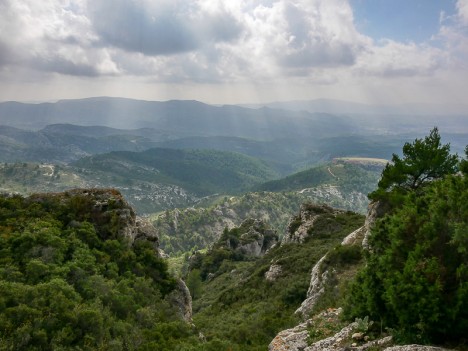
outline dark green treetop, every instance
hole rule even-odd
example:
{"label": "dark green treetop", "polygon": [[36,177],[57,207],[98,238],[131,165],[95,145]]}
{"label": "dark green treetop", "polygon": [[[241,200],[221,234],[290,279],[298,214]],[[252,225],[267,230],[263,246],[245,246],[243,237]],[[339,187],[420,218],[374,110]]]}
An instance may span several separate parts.
{"label": "dark green treetop", "polygon": [[416,190],[420,188],[425,184],[435,179],[442,178],[444,175],[456,173],[458,162],[458,156],[450,154],[450,144],[442,145],[440,136],[437,127],[434,127],[428,136],[423,139],[415,139],[413,143],[405,143],[403,147],[403,158],[393,153],[392,162],[387,165],[383,171],[381,179],[378,184],[378,189],[368,196],[373,200],[378,200],[383,198],[387,192],[394,190],[404,193],[411,190]]}

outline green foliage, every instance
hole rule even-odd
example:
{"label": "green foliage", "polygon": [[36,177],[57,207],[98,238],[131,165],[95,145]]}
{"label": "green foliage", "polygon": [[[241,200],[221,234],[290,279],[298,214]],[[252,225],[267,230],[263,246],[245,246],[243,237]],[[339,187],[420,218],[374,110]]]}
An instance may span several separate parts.
{"label": "green foliage", "polygon": [[278,174],[263,161],[237,153],[211,150],[182,150],[155,148],[140,152],[132,152],[124,151],[98,155],[79,160],[73,165],[89,171],[99,172],[123,179],[127,178],[138,181],[176,185],[202,196],[218,193],[237,193],[268,180],[276,178]]}
{"label": "green foliage", "polygon": [[380,167],[368,169],[364,166],[346,163],[330,164],[318,166],[293,174],[281,179],[267,182],[256,188],[261,191],[271,191],[273,192],[301,190],[306,188],[315,187],[326,184],[339,186],[342,191],[347,192],[358,191],[366,194],[374,189],[378,181],[378,176],[381,169]]}
{"label": "green foliage", "polygon": [[[211,279],[203,281],[201,296],[194,300],[194,322],[210,342],[214,340],[224,340],[225,344],[223,349],[250,351],[255,350],[264,350],[278,332],[298,324],[294,313],[306,296],[310,278],[310,272],[315,263],[328,251],[339,244],[345,236],[363,224],[363,216],[345,212],[337,220],[340,224],[328,235],[313,237],[302,244],[293,244],[278,245],[268,251],[264,256],[247,260],[238,260],[215,253],[216,257],[224,257],[217,270],[209,272],[214,274]],[[272,281],[266,280],[265,275],[272,264],[281,266],[281,273]],[[205,257],[211,257],[210,251],[205,255],[196,255],[194,259],[199,264],[193,264],[198,268]],[[238,235],[243,232],[236,233],[226,230],[221,241],[233,234]]]}
{"label": "green foliage", "polygon": [[394,190],[403,192],[411,190],[416,190],[428,182],[442,177],[448,174],[454,174],[458,163],[458,159],[456,155],[450,155],[450,144],[441,145],[441,138],[436,127],[423,139],[415,139],[413,143],[406,143],[403,147],[403,159],[394,153],[392,157],[392,164],[388,164],[382,172],[382,176],[378,184],[378,190],[370,194],[370,198],[376,200],[381,199],[386,191]]}
{"label": "green foliage", "polygon": [[460,170],[463,174],[468,175],[468,145],[465,149],[465,159],[461,160],[460,165]]}
{"label": "green foliage", "polygon": [[193,299],[199,298],[200,293],[201,295],[202,281],[200,271],[199,269],[195,269],[191,270],[186,279],[186,284],[190,292]]}
{"label": "green foliage", "polygon": [[[406,193],[400,195],[399,205],[377,221],[369,239],[370,250],[368,254],[366,267],[359,273],[350,293],[346,313],[350,318],[368,315],[373,320],[381,322],[383,327],[390,327],[401,341],[425,343],[430,342],[466,342],[466,332],[468,325],[468,177],[460,175],[444,175],[453,171],[455,157],[447,155],[448,150],[445,146],[437,151],[433,148],[438,145],[437,129],[424,141],[427,145],[421,146],[422,141],[417,142],[419,152],[411,153],[405,148],[409,157],[428,157],[433,161],[435,156],[439,166],[424,172],[408,173],[403,183],[408,186]],[[406,159],[404,165],[429,165],[425,159],[412,160]],[[401,188],[395,187],[389,192],[399,192]],[[424,183],[423,191],[419,190]]]}
{"label": "green foliage", "polygon": [[[176,310],[163,298],[175,288],[175,280],[168,274],[166,263],[155,254],[150,242],[139,240],[132,246],[122,237],[114,233],[109,234],[110,228],[105,226],[92,208],[84,206],[90,203],[79,196],[65,197],[42,195],[36,198],[0,197],[0,310],[1,350],[43,350],[72,349],[93,350],[97,349],[128,350],[146,349],[175,350],[178,344],[197,347],[198,341],[194,333],[188,325],[177,320]],[[119,208],[119,204],[110,202],[109,207]],[[109,236],[107,240],[100,239]]]}
{"label": "green foliage", "polygon": [[332,250],[328,253],[324,263],[325,265],[335,267],[335,268],[340,267],[344,267],[348,265],[352,265],[357,263],[361,261],[363,257],[362,249],[361,246],[355,245],[338,245]]}

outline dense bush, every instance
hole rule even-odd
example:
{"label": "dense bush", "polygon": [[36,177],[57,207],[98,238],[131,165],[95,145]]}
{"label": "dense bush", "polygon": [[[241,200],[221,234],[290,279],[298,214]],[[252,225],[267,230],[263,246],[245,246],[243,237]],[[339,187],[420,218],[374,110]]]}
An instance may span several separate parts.
{"label": "dense bush", "polygon": [[[199,343],[191,328],[177,317],[177,313],[163,298],[175,288],[175,281],[168,274],[166,263],[156,255],[150,243],[143,240],[137,241],[132,247],[123,237],[107,233],[111,228],[104,226],[95,227],[89,220],[94,214],[90,213],[89,201],[79,196],[68,198],[42,195],[33,200],[19,197],[0,198],[0,350],[104,349],[121,350],[152,349],[173,350],[178,343]],[[104,234],[109,237],[106,241],[101,239]],[[103,229],[106,233],[99,232],[96,228]]]}
{"label": "dense bush", "polygon": [[[448,156],[447,147],[432,142],[439,137],[433,133],[423,141],[416,141],[414,145],[406,145],[409,157],[416,154],[411,152],[412,146],[425,150],[418,158],[402,160],[403,164],[419,165],[409,170],[410,175],[398,175],[396,170],[388,166],[383,176],[391,174],[393,179],[403,180],[394,183],[389,189],[387,181],[381,182],[382,187],[375,193],[381,201],[391,201],[390,211],[376,222],[369,240],[370,248],[365,269],[359,273],[350,295],[347,311],[349,318],[368,316],[372,319],[381,322],[383,327],[392,328],[399,339],[403,341],[420,342],[466,342],[466,332],[468,328],[468,180],[466,175],[449,175],[453,172],[452,161],[454,156]],[[440,148],[447,161],[438,157],[439,164],[449,166],[440,168],[441,173],[431,171],[433,163],[419,157],[441,154]],[[425,176],[417,176],[413,169],[419,169],[418,174],[423,174],[421,165],[430,165]],[[398,202],[394,202],[394,192],[398,193]]]}

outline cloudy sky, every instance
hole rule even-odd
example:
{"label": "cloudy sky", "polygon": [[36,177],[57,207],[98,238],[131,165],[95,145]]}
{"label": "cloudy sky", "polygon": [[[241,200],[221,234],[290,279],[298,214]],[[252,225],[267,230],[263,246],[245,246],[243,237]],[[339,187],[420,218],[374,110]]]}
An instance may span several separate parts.
{"label": "cloudy sky", "polygon": [[468,97],[468,0],[151,0],[0,0],[0,100],[40,101],[95,96],[119,96],[152,100],[195,99],[211,103],[234,103],[300,99],[330,98],[369,103],[465,103]]}

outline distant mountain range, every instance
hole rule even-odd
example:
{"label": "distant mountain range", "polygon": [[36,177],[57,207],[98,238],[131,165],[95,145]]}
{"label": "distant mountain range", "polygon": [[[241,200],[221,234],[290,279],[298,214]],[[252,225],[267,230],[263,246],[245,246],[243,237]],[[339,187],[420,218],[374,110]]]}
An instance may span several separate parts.
{"label": "distant mountain range", "polygon": [[313,114],[306,112],[297,112],[266,108],[253,109],[236,106],[214,106],[195,101],[169,101],[165,102],[145,101],[117,98],[91,98],[78,100],[64,100],[53,103],[29,104],[14,102],[8,102],[0,103],[0,124],[25,129],[40,129],[50,124],[65,123],[87,126],[97,125],[125,129],[152,128],[160,133],[179,137],[190,136],[232,136],[262,140],[270,140],[279,138],[298,137],[317,137],[325,135],[338,135],[344,133],[351,133],[355,131],[352,123],[344,118],[327,114]]}
{"label": "distant mountain range", "polygon": [[244,104],[243,107],[256,108],[267,107],[277,109],[282,109],[294,111],[307,111],[311,113],[349,114],[398,115],[457,115],[468,116],[468,105],[464,104],[414,104],[382,105],[358,103],[354,102],[330,99],[315,99],[313,100],[297,100],[291,101],[273,102],[261,104]]}

